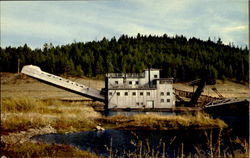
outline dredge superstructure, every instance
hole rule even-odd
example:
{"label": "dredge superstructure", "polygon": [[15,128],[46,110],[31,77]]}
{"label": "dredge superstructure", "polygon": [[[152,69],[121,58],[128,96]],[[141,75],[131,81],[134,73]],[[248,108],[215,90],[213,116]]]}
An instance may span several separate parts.
{"label": "dredge superstructure", "polygon": [[43,71],[37,66],[31,65],[27,65],[23,67],[21,72],[31,77],[54,86],[62,88],[69,91],[83,96],[95,100],[105,103],[105,109],[109,110],[110,109],[152,109],[171,108],[175,107],[175,98],[173,86],[173,78],[160,78],[160,69],[146,69],[141,73],[110,73],[106,74],[105,83],[105,88],[101,91],[76,82],[71,81],[55,75]]}

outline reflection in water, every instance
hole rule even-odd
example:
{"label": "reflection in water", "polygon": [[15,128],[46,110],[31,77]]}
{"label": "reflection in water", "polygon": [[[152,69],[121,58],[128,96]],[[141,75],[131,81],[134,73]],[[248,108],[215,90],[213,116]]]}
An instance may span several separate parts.
{"label": "reflection in water", "polygon": [[140,155],[143,156],[160,156],[164,155],[170,157],[175,157],[182,154],[184,155],[203,156],[209,156],[211,152],[222,155],[230,155],[232,152],[232,150],[236,150],[240,152],[245,152],[244,146],[239,143],[237,144],[234,143],[231,138],[232,136],[226,131],[222,132],[218,129],[211,130],[183,130],[161,131],[143,131],[138,130],[134,131],[118,130],[92,131],[75,133],[65,134],[51,134],[32,137],[36,140],[43,141],[48,143],[67,144],[75,146],[83,150],[90,151],[103,156],[109,156],[111,152],[113,156],[119,156]]}

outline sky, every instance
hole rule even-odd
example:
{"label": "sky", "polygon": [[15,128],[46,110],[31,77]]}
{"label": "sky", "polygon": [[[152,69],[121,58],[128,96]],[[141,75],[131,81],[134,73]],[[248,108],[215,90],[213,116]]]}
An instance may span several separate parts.
{"label": "sky", "polygon": [[135,36],[139,33],[143,35],[156,35],[161,36],[166,33],[168,36],[183,35],[189,38],[195,37],[204,40],[208,40],[209,36],[214,42],[220,37],[224,44],[234,43],[234,45],[241,47],[249,46],[248,27],[249,27],[248,18],[248,0],[101,0],[85,0],[81,1],[1,1],[1,48],[9,46],[16,47],[26,44],[32,48],[43,48],[44,43],[51,43],[55,46],[69,44],[75,42],[86,42],[96,40],[100,40],[104,38],[110,39],[115,36],[117,40],[123,34],[130,36]]}

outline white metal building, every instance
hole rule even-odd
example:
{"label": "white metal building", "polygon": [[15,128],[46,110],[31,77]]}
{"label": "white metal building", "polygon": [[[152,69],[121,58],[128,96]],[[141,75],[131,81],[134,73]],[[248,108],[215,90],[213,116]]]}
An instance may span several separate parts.
{"label": "white metal building", "polygon": [[128,108],[134,109],[135,108],[171,108],[175,106],[175,97],[173,89],[173,78],[160,78],[160,74],[159,69],[147,69],[142,73],[137,74],[135,73],[110,73],[106,75],[106,82],[108,82],[107,86],[108,86],[107,90],[108,90],[107,96],[108,100],[108,109],[119,108],[123,109]]}
{"label": "white metal building", "polygon": [[42,81],[70,91],[98,101],[105,102],[105,109],[124,109],[128,108],[133,109],[138,109],[143,108],[148,109],[155,108],[153,109],[171,108],[175,106],[175,97],[173,89],[173,78],[169,78],[161,79],[160,76],[159,69],[152,69],[144,70],[144,72],[139,74],[133,73],[110,73],[106,75],[105,86],[105,94],[98,90],[79,83],[74,82],[52,74],[42,71],[39,67],[31,65],[27,65],[23,67],[22,72],[23,73],[32,77],[38,79]]}

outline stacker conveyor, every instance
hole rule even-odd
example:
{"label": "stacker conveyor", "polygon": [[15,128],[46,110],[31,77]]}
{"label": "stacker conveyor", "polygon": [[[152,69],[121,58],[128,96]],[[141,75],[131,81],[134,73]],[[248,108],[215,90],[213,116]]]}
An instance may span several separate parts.
{"label": "stacker conveyor", "polygon": [[71,81],[67,79],[61,77],[48,73],[41,70],[40,67],[32,65],[27,65],[23,67],[21,72],[31,77],[47,83],[69,91],[83,96],[95,100],[103,102],[105,102],[105,97],[99,93],[101,93],[101,91],[93,88],[88,87],[85,85]]}

